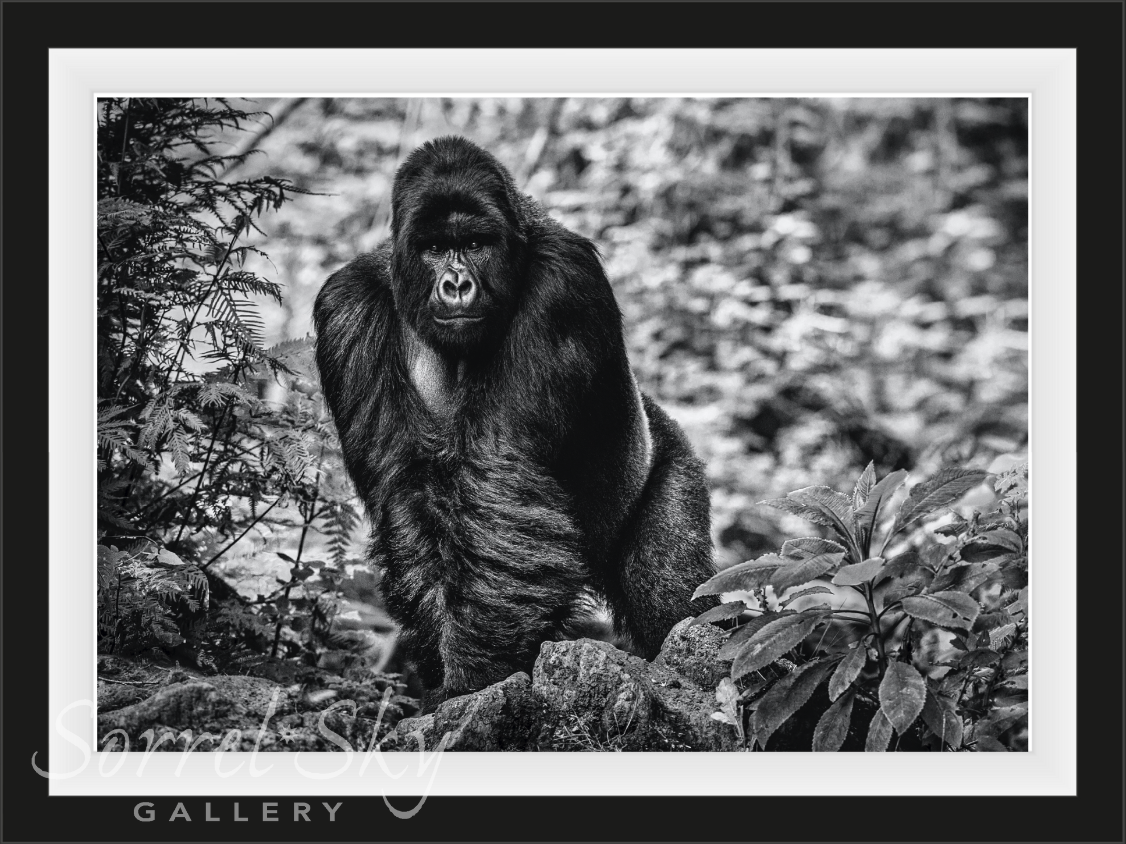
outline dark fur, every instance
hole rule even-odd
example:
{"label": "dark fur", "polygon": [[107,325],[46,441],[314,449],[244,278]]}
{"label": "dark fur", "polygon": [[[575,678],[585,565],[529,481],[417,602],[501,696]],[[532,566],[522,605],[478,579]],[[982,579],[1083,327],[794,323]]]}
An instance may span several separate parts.
{"label": "dark fur", "polygon": [[[429,705],[529,669],[542,641],[557,637],[585,606],[592,591],[607,600],[618,627],[651,659],[674,623],[702,609],[689,603],[693,588],[714,573],[704,470],[676,423],[637,389],[628,365],[619,310],[593,244],[550,219],[535,202],[517,191],[509,174],[492,156],[461,138],[443,138],[415,150],[395,176],[391,241],[332,274],[316,300],[317,360],[323,388],[337,425],[347,466],[373,524],[372,561],[383,568],[385,597],[429,690]],[[435,276],[420,257],[429,238],[460,235],[458,229],[483,233],[489,245],[475,260],[489,316],[476,333],[447,336],[426,311]]]}

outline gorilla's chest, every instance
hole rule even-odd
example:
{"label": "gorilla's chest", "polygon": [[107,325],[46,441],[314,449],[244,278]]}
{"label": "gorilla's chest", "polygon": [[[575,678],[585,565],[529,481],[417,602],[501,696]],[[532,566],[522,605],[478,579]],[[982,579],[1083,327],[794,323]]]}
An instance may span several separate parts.
{"label": "gorilla's chest", "polygon": [[405,331],[405,360],[408,379],[429,412],[444,419],[454,411],[454,398],[460,381],[465,377],[466,365],[464,361],[447,360],[419,339],[408,327]]}

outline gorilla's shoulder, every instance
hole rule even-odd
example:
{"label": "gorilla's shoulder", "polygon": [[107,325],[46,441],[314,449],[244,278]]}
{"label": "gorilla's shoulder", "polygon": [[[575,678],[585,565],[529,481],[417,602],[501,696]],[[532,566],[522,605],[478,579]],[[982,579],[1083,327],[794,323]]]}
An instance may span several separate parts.
{"label": "gorilla's shoulder", "polygon": [[332,317],[336,314],[379,313],[390,307],[391,291],[391,252],[389,243],[383,243],[373,252],[362,254],[331,274],[322,286],[317,296],[314,308],[314,317],[319,323]]}
{"label": "gorilla's shoulder", "polygon": [[339,270],[332,274],[326,283],[326,287],[331,284],[341,285],[372,284],[389,288],[391,279],[391,247],[389,242],[383,242],[374,251],[359,255]]}
{"label": "gorilla's shoulder", "polygon": [[588,238],[568,228],[553,216],[537,201],[526,195],[522,195],[520,207],[527,238],[533,251],[534,259],[542,265],[567,265],[573,276],[576,272],[601,280],[600,254],[596,245]]}

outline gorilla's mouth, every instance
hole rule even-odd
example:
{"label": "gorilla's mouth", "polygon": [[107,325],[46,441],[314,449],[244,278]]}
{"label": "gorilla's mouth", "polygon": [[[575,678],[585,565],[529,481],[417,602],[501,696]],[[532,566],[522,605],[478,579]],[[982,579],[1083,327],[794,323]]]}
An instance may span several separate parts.
{"label": "gorilla's mouth", "polygon": [[483,321],[484,317],[478,316],[457,315],[446,317],[434,317],[435,321],[443,325],[451,325],[456,326],[474,324]]}

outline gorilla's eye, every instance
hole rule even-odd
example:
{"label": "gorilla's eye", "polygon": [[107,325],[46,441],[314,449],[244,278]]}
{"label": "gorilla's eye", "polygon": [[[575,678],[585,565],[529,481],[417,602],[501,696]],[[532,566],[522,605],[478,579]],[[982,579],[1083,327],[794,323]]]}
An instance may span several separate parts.
{"label": "gorilla's eye", "polygon": [[475,251],[481,248],[481,244],[477,241],[471,241],[467,248],[471,251]]}
{"label": "gorilla's eye", "polygon": [[436,255],[441,252],[440,246],[436,244],[432,244],[427,247],[427,251],[431,254]]}

